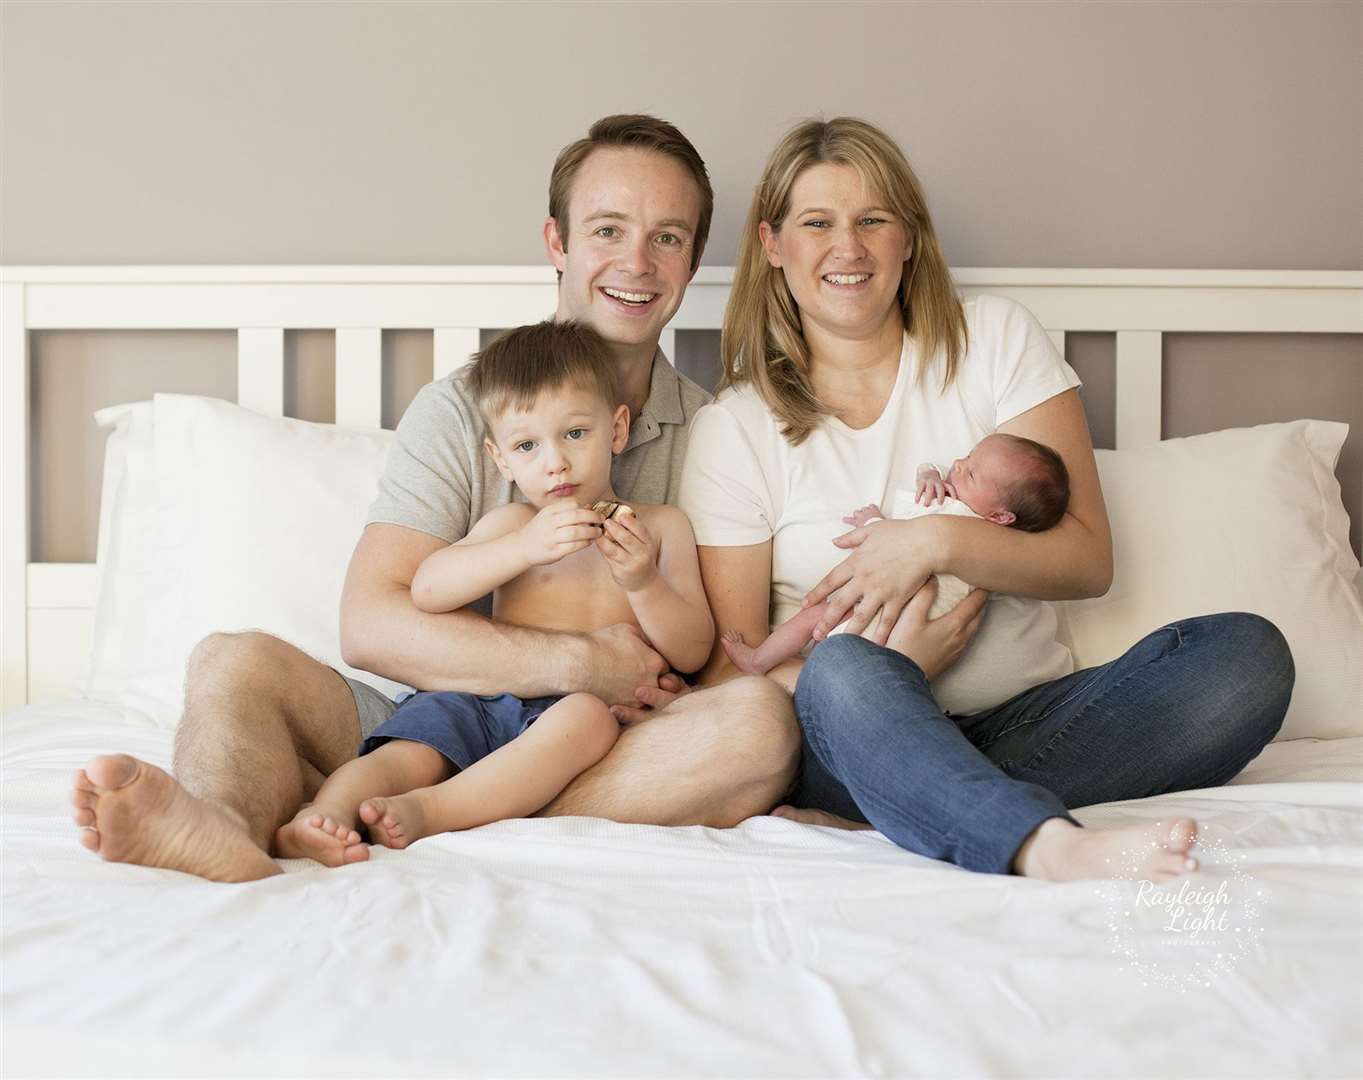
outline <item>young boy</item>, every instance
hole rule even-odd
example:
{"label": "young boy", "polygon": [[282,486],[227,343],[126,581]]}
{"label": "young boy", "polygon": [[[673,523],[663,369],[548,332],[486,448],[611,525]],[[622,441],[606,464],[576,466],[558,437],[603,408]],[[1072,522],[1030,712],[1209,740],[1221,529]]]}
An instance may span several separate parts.
{"label": "young boy", "polygon": [[[527,501],[501,506],[482,517],[464,539],[433,553],[421,564],[411,584],[412,602],[424,612],[451,612],[494,592],[494,617],[503,623],[582,633],[627,621],[679,672],[697,671],[709,657],[715,630],[701,583],[692,527],[683,512],[669,505],[620,505],[611,486],[611,460],[628,442],[629,409],[617,403],[616,367],[603,339],[583,324],[547,322],[510,331],[475,357],[468,384],[486,426],[485,450]],[[534,814],[611,749],[620,729],[603,701],[589,693],[530,699],[451,692],[415,693],[363,743],[359,756],[326,779],[315,800],[277,833],[277,850],[286,857],[305,857],[329,842],[359,843],[358,826],[366,825],[371,841],[398,849],[428,835]]]}
{"label": "young boy", "polygon": [[[916,491],[911,502],[906,491],[900,492],[893,508],[896,518],[910,518],[933,512],[975,517],[1026,531],[1045,531],[1059,522],[1068,506],[1069,480],[1063,461],[1052,449],[1029,439],[998,433],[983,438],[966,457],[955,461],[945,474],[931,463],[920,465],[915,475]],[[775,629],[758,647],[746,646],[738,631],[725,633],[721,644],[733,664],[746,674],[762,674],[804,650],[825,610],[826,602],[806,608]],[[959,603],[969,591],[969,585],[952,575],[938,575],[938,592],[928,616],[936,619]],[[842,520],[858,528],[888,516],[877,506],[868,504]]]}

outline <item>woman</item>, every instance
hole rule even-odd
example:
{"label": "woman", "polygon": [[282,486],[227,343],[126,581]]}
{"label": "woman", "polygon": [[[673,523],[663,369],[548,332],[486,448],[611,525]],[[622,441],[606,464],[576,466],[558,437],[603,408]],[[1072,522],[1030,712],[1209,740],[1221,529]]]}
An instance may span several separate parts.
{"label": "woman", "polygon": [[[869,123],[843,118],[799,125],[774,150],[757,189],[746,226],[723,336],[724,390],[692,427],[681,500],[695,527],[705,582],[719,631],[737,631],[754,644],[806,602],[830,601],[816,639],[847,617],[843,632],[820,641],[804,664],[792,660],[771,675],[793,690],[805,742],[801,774],[784,817],[878,829],[904,848],[974,870],[1064,880],[1118,875],[1166,880],[1195,867],[1196,822],[1186,817],[1105,832],[1081,827],[1066,808],[1226,783],[1270,741],[1284,718],[1294,677],[1290,651],[1272,623],[1245,613],[1193,618],[1159,629],[1109,665],[1075,673],[1047,601],[1102,595],[1112,580],[1111,538],[1076,377],[1027,310],[1003,298],[957,299],[916,177],[895,143]],[[941,516],[875,523],[843,535],[842,516],[866,502],[888,506],[921,461],[952,461],[993,430],[1031,438],[1058,451],[1072,481],[1069,509],[1059,526],[1028,534],[982,520]],[[936,573],[954,574],[979,587],[947,615],[928,621]],[[717,648],[705,681],[723,680],[733,671]],[[842,547],[852,553],[830,571]]]}

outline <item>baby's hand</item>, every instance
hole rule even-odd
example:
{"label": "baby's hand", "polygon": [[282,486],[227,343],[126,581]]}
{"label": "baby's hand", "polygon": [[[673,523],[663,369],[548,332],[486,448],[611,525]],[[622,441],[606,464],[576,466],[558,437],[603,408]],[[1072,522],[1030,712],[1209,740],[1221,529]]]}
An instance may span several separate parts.
{"label": "baby's hand", "polygon": [[918,476],[918,488],[915,500],[915,504],[926,505],[931,505],[935,502],[942,502],[946,496],[953,494],[949,485],[944,482],[939,472],[934,469],[920,469]]}
{"label": "baby's hand", "polygon": [[604,531],[597,542],[615,582],[627,592],[637,591],[648,585],[658,573],[657,563],[659,544],[636,514],[628,513],[615,518],[604,520]]}
{"label": "baby's hand", "polygon": [[524,556],[531,565],[547,565],[558,561],[567,555],[584,548],[601,536],[602,515],[592,509],[582,507],[568,498],[547,504],[516,533]]}
{"label": "baby's hand", "polygon": [[842,519],[844,523],[860,528],[874,521],[884,519],[885,515],[877,505],[869,504],[860,508]]}

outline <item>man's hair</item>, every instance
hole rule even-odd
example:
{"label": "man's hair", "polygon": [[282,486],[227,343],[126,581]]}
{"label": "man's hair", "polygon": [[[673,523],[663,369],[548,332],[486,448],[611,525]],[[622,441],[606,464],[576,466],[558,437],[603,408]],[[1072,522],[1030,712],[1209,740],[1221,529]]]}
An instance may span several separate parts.
{"label": "man's hair", "polygon": [[557,223],[564,250],[567,246],[569,202],[574,181],[584,161],[594,150],[602,148],[634,148],[662,154],[679,163],[695,181],[700,195],[700,210],[692,249],[691,270],[697,267],[704,249],[713,213],[714,194],[705,164],[692,143],[673,124],[645,114],[623,114],[604,117],[593,124],[587,135],[563,148],[556,159],[550,178],[548,213]]}
{"label": "man's hair", "polygon": [[1042,532],[1059,523],[1067,509],[1070,493],[1068,472],[1059,454],[1048,446],[1024,437],[997,433],[1009,441],[1018,453],[1019,468],[1016,475],[1002,485],[1006,506],[1016,517],[1012,527],[1031,532]]}
{"label": "man's hair", "polygon": [[605,340],[592,328],[575,321],[546,321],[509,330],[474,356],[466,384],[487,424],[510,408],[529,409],[543,392],[573,385],[595,392],[612,409],[619,403],[617,366]]}

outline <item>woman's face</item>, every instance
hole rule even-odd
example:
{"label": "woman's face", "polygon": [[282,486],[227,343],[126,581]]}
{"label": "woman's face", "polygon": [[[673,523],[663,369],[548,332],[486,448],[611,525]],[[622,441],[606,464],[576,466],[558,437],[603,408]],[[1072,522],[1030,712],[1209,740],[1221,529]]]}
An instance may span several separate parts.
{"label": "woman's face", "polygon": [[906,224],[892,213],[879,193],[867,188],[858,172],[850,166],[826,163],[809,167],[792,185],[789,213],[776,229],[768,221],[759,224],[761,239],[770,264],[783,270],[788,287],[800,309],[807,336],[814,326],[833,337],[865,339],[881,331],[888,319],[901,320],[896,293],[913,243]]}

